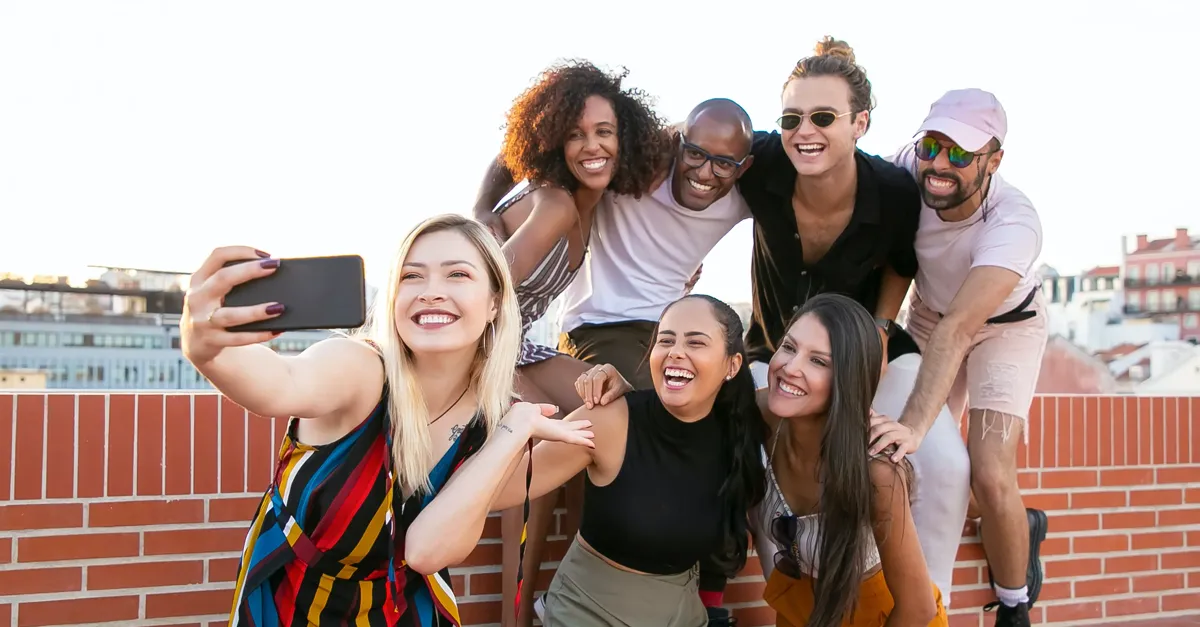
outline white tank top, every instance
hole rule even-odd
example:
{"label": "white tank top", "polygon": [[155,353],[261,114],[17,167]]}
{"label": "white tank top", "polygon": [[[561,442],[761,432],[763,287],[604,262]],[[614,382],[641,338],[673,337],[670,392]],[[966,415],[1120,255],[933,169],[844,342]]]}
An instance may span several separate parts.
{"label": "white tank top", "polygon": [[[761,450],[767,473],[768,483],[763,500],[751,513],[751,524],[753,528],[756,549],[763,567],[764,579],[769,578],[774,568],[776,553],[787,550],[798,564],[800,572],[814,578],[818,577],[820,513],[797,517],[798,528],[796,541],[793,546],[782,546],[775,542],[771,535],[771,529],[774,519],[780,516],[794,516],[780,489],[765,446]],[[871,572],[881,561],[874,535],[868,526],[862,530],[867,547],[863,572]]]}

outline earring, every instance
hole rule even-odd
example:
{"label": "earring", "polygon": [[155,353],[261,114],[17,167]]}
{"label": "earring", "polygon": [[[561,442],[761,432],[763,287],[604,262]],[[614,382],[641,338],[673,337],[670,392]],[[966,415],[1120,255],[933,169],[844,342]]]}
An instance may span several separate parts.
{"label": "earring", "polygon": [[489,325],[490,333],[491,337],[490,346],[488,350],[490,352],[495,347],[496,343],[496,334],[495,325],[494,321],[489,321]]}

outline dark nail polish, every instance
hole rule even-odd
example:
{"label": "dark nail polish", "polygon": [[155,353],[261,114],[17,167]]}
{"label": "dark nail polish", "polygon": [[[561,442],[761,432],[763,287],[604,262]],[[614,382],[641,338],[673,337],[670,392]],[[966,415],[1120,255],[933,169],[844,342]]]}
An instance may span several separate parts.
{"label": "dark nail polish", "polygon": [[277,303],[270,305],[266,308],[266,313],[270,315],[274,315],[281,314],[285,309],[284,305]]}
{"label": "dark nail polish", "polygon": [[260,257],[262,258],[266,258],[270,257],[270,253],[264,252],[260,250],[255,249],[255,253]]}
{"label": "dark nail polish", "polygon": [[266,259],[260,262],[261,267],[266,268],[277,268],[280,264],[280,259]]}

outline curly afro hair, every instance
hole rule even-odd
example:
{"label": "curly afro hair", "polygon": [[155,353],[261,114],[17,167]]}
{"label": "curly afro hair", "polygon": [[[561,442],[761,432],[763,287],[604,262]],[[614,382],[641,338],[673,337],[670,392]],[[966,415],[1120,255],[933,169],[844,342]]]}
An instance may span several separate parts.
{"label": "curly afro hair", "polygon": [[617,193],[638,196],[647,192],[654,179],[670,160],[670,138],[664,131],[665,125],[650,105],[648,95],[637,89],[622,89],[621,82],[629,72],[623,69],[619,74],[605,73],[588,61],[568,60],[553,65],[542,73],[533,85],[516,99],[507,116],[501,160],[516,180],[526,179],[554,184],[574,192],[580,184],[567,167],[563,148],[569,133],[578,122],[587,99],[594,95],[602,96],[612,104],[618,123],[619,158],[609,189]]}

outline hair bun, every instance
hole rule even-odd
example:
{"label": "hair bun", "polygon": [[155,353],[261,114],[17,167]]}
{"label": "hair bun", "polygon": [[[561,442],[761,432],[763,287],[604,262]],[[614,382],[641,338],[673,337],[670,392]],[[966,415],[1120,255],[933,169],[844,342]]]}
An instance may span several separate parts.
{"label": "hair bun", "polygon": [[851,64],[855,64],[855,56],[852,47],[844,41],[835,39],[830,36],[827,36],[816,44],[814,51],[816,56],[826,56],[841,57],[847,59]]}

